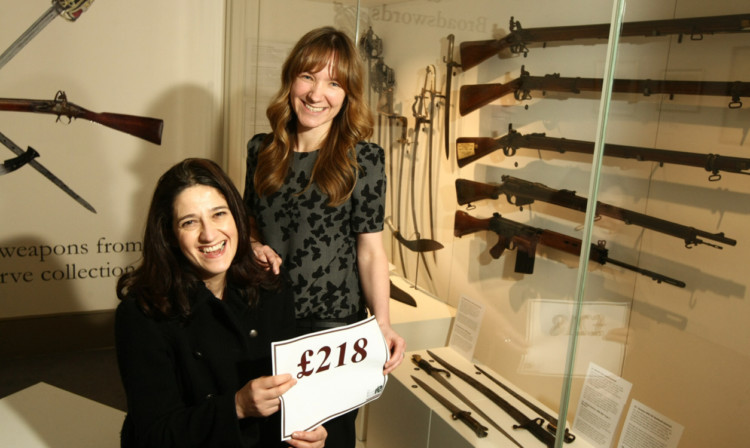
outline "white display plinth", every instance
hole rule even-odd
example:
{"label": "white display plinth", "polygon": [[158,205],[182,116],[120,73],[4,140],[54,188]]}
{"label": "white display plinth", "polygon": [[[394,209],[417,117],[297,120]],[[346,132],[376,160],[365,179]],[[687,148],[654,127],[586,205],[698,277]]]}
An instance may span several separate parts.
{"label": "white display plinth", "polygon": [[44,448],[48,447],[61,448],[120,448],[120,432],[126,413],[44,383],[37,384],[10,395],[0,400],[0,447]]}

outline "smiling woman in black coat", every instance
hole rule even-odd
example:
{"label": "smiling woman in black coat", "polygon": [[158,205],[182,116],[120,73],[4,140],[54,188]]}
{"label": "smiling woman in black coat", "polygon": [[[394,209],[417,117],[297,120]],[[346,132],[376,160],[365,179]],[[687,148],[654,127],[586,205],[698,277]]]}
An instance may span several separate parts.
{"label": "smiling woman in black coat", "polygon": [[[242,198],[226,174],[213,162],[203,159],[187,159],[168,170],[160,179],[155,190],[146,224],[142,263],[133,271],[125,274],[118,280],[117,295],[121,300],[116,313],[116,346],[120,371],[128,402],[128,413],[123,426],[122,447],[245,447],[276,446],[281,436],[278,422],[279,397],[296,383],[290,374],[271,376],[270,342],[293,337],[294,315],[292,299],[283,277],[275,276],[255,258],[250,247],[248,221]],[[321,448],[327,435],[322,426],[311,432],[300,431],[287,443],[298,448]]]}

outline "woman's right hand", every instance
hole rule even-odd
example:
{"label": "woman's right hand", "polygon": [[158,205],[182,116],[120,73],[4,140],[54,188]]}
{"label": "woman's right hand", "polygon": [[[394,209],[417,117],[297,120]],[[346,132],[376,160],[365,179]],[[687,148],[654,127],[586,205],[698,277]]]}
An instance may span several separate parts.
{"label": "woman's right hand", "polygon": [[270,246],[261,244],[260,242],[253,242],[252,248],[256,258],[263,264],[265,264],[267,269],[273,269],[274,274],[278,275],[280,271],[280,267],[282,263],[282,259]]}
{"label": "woman's right hand", "polygon": [[286,441],[286,443],[295,448],[320,448],[324,447],[327,436],[327,432],[322,425],[311,431],[296,431],[292,434],[292,438]]}
{"label": "woman's right hand", "polygon": [[280,409],[280,396],[296,384],[297,380],[293,378],[291,374],[283,374],[281,375],[260,377],[250,381],[243,386],[235,395],[235,403],[238,418],[255,417],[266,417],[276,412]]}

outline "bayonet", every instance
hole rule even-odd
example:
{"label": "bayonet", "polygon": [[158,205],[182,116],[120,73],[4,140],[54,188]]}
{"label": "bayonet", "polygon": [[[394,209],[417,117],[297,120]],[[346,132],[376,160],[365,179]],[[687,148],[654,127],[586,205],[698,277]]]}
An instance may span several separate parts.
{"label": "bayonet", "polygon": [[20,168],[28,163],[35,158],[39,156],[39,153],[32,148],[28,147],[27,151],[16,157],[9,159],[5,160],[0,166],[0,175],[7,174]]}
{"label": "bayonet", "polygon": [[[436,361],[448,370],[469,384],[511,415],[521,425],[515,425],[521,427],[531,419],[525,415],[510,403],[501,397],[491,389],[480,382],[468,374],[458,369],[429,350],[426,352]],[[497,384],[509,393],[549,422],[548,427],[550,436],[556,432],[557,420],[522,396],[514,391],[498,382]],[[575,440],[575,436],[569,433],[566,427],[564,441],[570,443]],[[535,422],[529,429],[535,436],[534,432],[542,427]],[[541,441],[547,443],[549,438],[545,436]]]}
{"label": "bayonet", "polygon": [[427,392],[441,404],[445,407],[450,410],[453,420],[460,420],[472,429],[478,437],[487,437],[487,428],[482,425],[470,415],[470,412],[462,410],[422,381],[412,375],[411,377],[416,383]]}
{"label": "bayonet", "polygon": [[450,147],[450,104],[452,84],[452,77],[455,75],[454,68],[462,66],[453,59],[455,35],[449,34],[447,38],[448,44],[447,57],[442,58],[446,65],[446,87],[444,97],[445,104],[444,119],[445,151],[446,159],[449,159]]}
{"label": "bayonet", "polygon": [[485,413],[473,403],[444,377],[440,374],[443,372],[450,377],[450,373],[442,369],[439,369],[430,365],[428,361],[421,358],[421,356],[414,354],[412,357],[412,362],[431,376],[462,401],[486,421],[519,447],[522,448],[524,447],[517,441],[506,431],[495,422]]}
{"label": "bayonet", "polygon": [[[87,209],[96,214],[94,207],[85,200],[45,167],[35,160],[32,160],[27,163],[70,196]],[[24,154],[23,150],[3,134],[0,132],[0,142],[2,143],[13,152],[18,155]]]}

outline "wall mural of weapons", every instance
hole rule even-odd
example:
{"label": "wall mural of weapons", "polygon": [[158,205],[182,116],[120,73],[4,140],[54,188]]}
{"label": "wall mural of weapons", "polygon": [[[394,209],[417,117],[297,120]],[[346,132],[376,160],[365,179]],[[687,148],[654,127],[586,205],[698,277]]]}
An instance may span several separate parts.
{"label": "wall mural of weapons", "polygon": [[[577,94],[583,91],[594,92],[601,92],[603,80],[599,78],[562,77],[558,73],[541,76],[531,76],[522,65],[520,76],[506,83],[493,83],[461,86],[459,93],[459,113],[463,116],[511,93],[518,102],[532,99],[530,92],[534,90],[560,92]],[[727,96],[732,99],[728,106],[731,110],[742,108],[741,98],[750,96],[750,82],[699,81],[634,79],[613,79],[612,91],[620,93],[635,93],[647,96],[654,94],[715,96]]]}
{"label": "wall mural of weapons", "polygon": [[[462,42],[459,47],[463,69],[467,70],[496,55],[508,50],[514,54],[528,54],[528,45],[537,44],[546,46],[549,42],[567,44],[579,39],[608,39],[610,24],[606,23],[602,24],[528,28],[523,28],[520,23],[511,16],[509,34],[499,39]],[[750,31],[750,14],[731,15],[633,22],[623,22],[620,33],[622,37],[636,36],[651,37],[669,35],[679,35],[679,43],[684,35],[689,35],[691,41],[703,40],[704,35],[723,33],[744,33]]]}
{"label": "wall mural of weapons", "polygon": [[[506,249],[516,249],[515,273],[533,274],[536,248],[539,244],[571,254],[582,257],[582,243],[580,239],[550,230],[535,227],[520,223],[503,217],[497,212],[490,218],[476,218],[463,211],[456,211],[454,225],[454,236],[459,237],[481,231],[491,231],[497,234],[499,238],[498,243],[489,250],[493,258],[498,259]],[[609,257],[609,252],[604,241],[590,244],[588,258],[603,265],[607,263],[613,264],[651,278],[658,283],[666,283],[682,288],[686,287],[685,282],[638,267]]]}
{"label": "wall mural of weapons", "polygon": [[[511,122],[507,134],[499,138],[481,137],[461,137],[456,139],[456,147],[458,166],[462,167],[483,157],[501,148],[506,156],[514,156],[518,148],[524,148],[551,151],[561,153],[570,152],[588,154],[594,154],[594,142],[584,141],[562,138],[548,137],[543,133],[522,134],[513,129]],[[702,168],[711,173],[708,178],[711,182],[721,180],[720,172],[726,172],[750,175],[750,159],[712,154],[704,154],[612,144],[607,143],[604,147],[604,156],[636,160],[646,162],[654,162],[672,164]]]}
{"label": "wall mural of weapons", "polygon": [[0,55],[0,70],[43,29],[54,19],[59,15],[71,22],[76,21],[89,7],[94,0],[52,0],[52,6],[44,13],[9,47]]}

